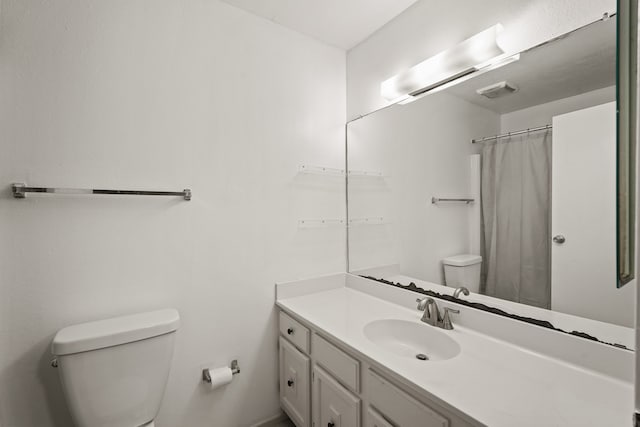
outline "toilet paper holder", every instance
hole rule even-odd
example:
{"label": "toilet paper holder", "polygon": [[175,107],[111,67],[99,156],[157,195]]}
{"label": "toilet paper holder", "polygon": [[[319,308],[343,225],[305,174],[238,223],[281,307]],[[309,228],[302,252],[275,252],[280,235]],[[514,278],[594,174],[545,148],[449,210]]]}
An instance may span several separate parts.
{"label": "toilet paper holder", "polygon": [[[211,383],[213,381],[212,380],[209,367],[202,370],[202,380],[207,383]],[[233,375],[239,374],[240,373],[240,369],[237,360],[232,360],[230,366]]]}

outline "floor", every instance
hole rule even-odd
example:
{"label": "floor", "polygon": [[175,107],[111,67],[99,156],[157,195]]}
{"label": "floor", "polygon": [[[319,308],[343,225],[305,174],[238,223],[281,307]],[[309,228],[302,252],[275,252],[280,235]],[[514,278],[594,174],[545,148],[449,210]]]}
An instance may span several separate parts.
{"label": "floor", "polygon": [[295,427],[295,426],[291,421],[287,419],[288,420],[283,421],[278,424],[272,427]]}

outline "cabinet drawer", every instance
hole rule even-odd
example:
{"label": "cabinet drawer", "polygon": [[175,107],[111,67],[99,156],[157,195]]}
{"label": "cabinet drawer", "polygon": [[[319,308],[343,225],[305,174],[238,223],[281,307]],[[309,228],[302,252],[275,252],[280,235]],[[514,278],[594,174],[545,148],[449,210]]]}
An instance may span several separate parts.
{"label": "cabinet drawer", "polygon": [[310,333],[309,329],[305,327],[282,311],[281,310],[279,318],[279,327],[280,333],[293,343],[294,345],[307,354],[309,354],[309,343]]}
{"label": "cabinet drawer", "polygon": [[316,334],[312,334],[312,351],[315,361],[321,365],[352,390],[358,392],[359,390],[359,373],[360,369],[359,362],[346,354],[342,351],[321,337]]}
{"label": "cabinet drawer", "polygon": [[413,398],[372,371],[368,371],[367,386],[370,402],[392,425],[400,427],[449,427],[449,421],[445,418],[430,408]]}
{"label": "cabinet drawer", "polygon": [[297,427],[310,427],[310,360],[285,339],[280,337],[279,361],[280,371],[280,398],[281,406],[293,421]]}
{"label": "cabinet drawer", "polygon": [[360,399],[347,390],[319,366],[315,366],[313,372],[313,422],[315,427],[360,427],[361,407]]}
{"label": "cabinet drawer", "polygon": [[384,419],[382,415],[373,408],[369,407],[367,413],[367,419],[364,427],[395,427]]}

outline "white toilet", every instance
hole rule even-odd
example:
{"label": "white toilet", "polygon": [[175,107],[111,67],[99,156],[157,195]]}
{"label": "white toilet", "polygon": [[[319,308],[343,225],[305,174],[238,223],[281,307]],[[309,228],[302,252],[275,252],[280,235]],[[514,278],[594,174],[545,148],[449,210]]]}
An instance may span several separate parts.
{"label": "white toilet", "polygon": [[52,353],[56,358],[52,364],[58,368],[67,403],[77,427],[153,427],[165,390],[173,354],[175,333],[180,321],[178,312],[174,308],[157,311],[80,324],[64,328],[57,333],[52,342]]}
{"label": "white toilet", "polygon": [[457,288],[458,287],[466,287],[470,292],[479,293],[480,289],[480,280],[482,257],[478,255],[463,254],[446,258],[442,260],[444,266],[445,280],[446,286]]}

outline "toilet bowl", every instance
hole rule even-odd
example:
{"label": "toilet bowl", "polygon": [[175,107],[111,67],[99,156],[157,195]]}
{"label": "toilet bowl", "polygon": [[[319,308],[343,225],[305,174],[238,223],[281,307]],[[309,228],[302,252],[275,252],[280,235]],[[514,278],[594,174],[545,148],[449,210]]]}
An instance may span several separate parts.
{"label": "toilet bowl", "polygon": [[59,331],[53,339],[52,349],[65,397],[73,419],[77,427],[155,427],[154,420],[160,408],[170,370],[176,332],[179,325],[179,314],[174,308],[69,326]]}

